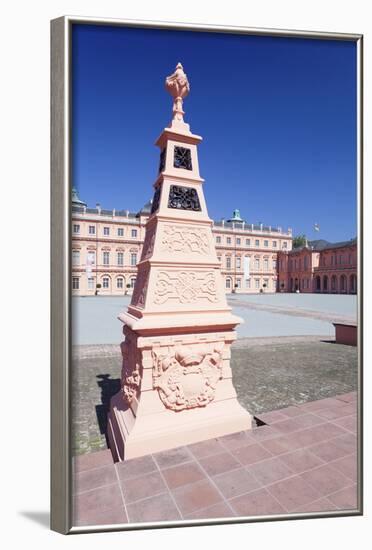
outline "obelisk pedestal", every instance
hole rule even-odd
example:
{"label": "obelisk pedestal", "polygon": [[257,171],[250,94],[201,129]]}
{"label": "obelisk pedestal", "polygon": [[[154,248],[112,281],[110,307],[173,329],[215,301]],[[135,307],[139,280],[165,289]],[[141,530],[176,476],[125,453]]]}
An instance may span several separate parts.
{"label": "obelisk pedestal", "polygon": [[166,87],[174,98],[173,119],[169,127],[164,129],[156,143],[161,149],[159,173],[154,185],[154,195],[151,214],[147,223],[145,240],[132,299],[128,311],[119,317],[124,323],[125,341],[122,345],[123,359],[121,391],[112,398],[108,422],[108,439],[115,460],[124,460],[251,428],[251,415],[238,403],[232,381],[230,362],[231,344],[236,338],[235,328],[242,320],[232,314],[227,303],[212,233],[212,222],[208,215],[202,187],[204,180],[200,177],[197,154],[197,146],[203,138],[193,134],[183,119],[182,101],[191,89],[181,64],[177,64],[175,73],[166,79]]}

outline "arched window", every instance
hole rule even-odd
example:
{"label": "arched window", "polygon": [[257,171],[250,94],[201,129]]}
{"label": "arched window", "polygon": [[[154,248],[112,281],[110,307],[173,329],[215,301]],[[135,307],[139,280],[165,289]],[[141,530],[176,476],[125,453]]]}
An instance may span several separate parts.
{"label": "arched window", "polygon": [[108,276],[104,276],[102,279],[102,288],[105,289],[109,289],[110,283],[109,285],[110,281],[110,280]]}
{"label": "arched window", "polygon": [[332,275],[331,280],[331,291],[333,292],[337,292],[337,279],[336,275]]}
{"label": "arched window", "polygon": [[135,285],[136,279],[136,277],[132,277],[130,280],[130,287],[133,289]]}
{"label": "arched window", "polygon": [[341,275],[340,280],[340,292],[344,293],[347,292],[347,282],[346,277],[345,275]]}
{"label": "arched window", "polygon": [[323,278],[323,291],[326,292],[328,291],[328,277],[325,275]]}
{"label": "arched window", "polygon": [[315,291],[320,292],[321,288],[321,281],[320,276],[316,276],[315,281]]}
{"label": "arched window", "polygon": [[122,277],[117,277],[116,282],[117,289],[123,289],[124,287],[124,278]]}
{"label": "arched window", "polygon": [[349,285],[351,294],[352,293],[356,293],[357,291],[357,279],[355,274],[352,274],[350,277],[350,283]]}
{"label": "arched window", "polygon": [[231,288],[232,283],[231,278],[228,277],[227,279],[226,277],[225,284],[226,289],[230,290]]}

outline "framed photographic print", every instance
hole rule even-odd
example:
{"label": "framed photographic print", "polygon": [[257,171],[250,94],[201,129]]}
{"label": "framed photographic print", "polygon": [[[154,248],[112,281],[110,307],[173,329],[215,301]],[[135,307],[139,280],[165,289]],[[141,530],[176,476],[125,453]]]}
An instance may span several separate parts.
{"label": "framed photographic print", "polygon": [[352,515],[362,514],[362,343],[361,339],[362,55],[362,35],[63,17],[52,21],[52,492],[52,529],[65,533]]}

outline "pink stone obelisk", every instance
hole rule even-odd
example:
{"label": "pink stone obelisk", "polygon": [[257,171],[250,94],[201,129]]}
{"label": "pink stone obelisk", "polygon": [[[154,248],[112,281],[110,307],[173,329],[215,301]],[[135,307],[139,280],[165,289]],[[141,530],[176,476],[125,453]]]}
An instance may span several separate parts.
{"label": "pink stone obelisk", "polygon": [[154,184],[154,195],[135,287],[128,311],[119,317],[124,323],[125,341],[122,345],[123,361],[121,391],[112,398],[108,426],[108,438],[115,460],[123,460],[204,440],[251,428],[251,415],[238,403],[233,385],[230,364],[231,344],[236,338],[235,328],[242,320],[233,315],[227,303],[212,233],[212,222],[208,215],[203,192],[203,180],[199,173],[197,146],[202,140],[200,136],[192,134],[189,125],[184,122],[183,100],[189,92],[190,86],[182,65],[178,63],[175,72],[166,79],[166,87],[174,99],[172,120],[169,127],[165,128],[156,142],[161,151],[159,173]]}

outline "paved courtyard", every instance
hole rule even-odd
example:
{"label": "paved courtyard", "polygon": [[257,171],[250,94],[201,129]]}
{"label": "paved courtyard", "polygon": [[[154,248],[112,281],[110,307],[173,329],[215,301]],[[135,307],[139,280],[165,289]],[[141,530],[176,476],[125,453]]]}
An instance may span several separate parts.
{"label": "paved courtyard", "polygon": [[[280,338],[252,338],[240,339],[232,347],[232,361],[233,381],[240,403],[253,415],[344,393],[355,390],[357,386],[357,351],[355,347],[336,344],[326,338],[300,336]],[[74,349],[72,394],[73,400],[73,454],[79,454],[106,448],[105,432],[110,399],[120,388],[121,357],[119,345],[106,345],[104,346],[80,346]]]}
{"label": "paved courtyard", "polygon": [[358,507],[356,420],[356,392],[283,408],[279,411],[261,414],[261,418],[266,424],[254,429],[135,459],[114,465],[109,450],[79,456],[74,459],[74,526],[80,526],[154,522],[161,521],[228,519],[246,516],[253,517],[335,511],[351,512]]}
{"label": "paved courtyard", "polygon": [[[228,299],[234,313],[240,316],[245,322],[237,328],[238,337],[261,337],[307,335],[313,335],[334,336],[334,328],[331,321],[356,320],[357,304],[357,296],[347,295],[287,294],[277,294],[249,295],[231,295]],[[72,302],[73,345],[117,344],[120,340],[122,335],[122,324],[117,318],[120,312],[124,311],[130,301],[130,297],[96,296],[98,297],[73,297]]]}
{"label": "paved courtyard", "polygon": [[114,465],[106,443],[107,414],[111,397],[120,390],[121,357],[119,348],[122,338],[121,325],[116,316],[128,306],[129,298],[103,297],[73,299],[73,370],[72,375],[74,482],[74,524],[81,527],[97,524],[113,524],[222,518],[254,517],[293,513],[344,511],[354,512],[357,507],[357,408],[358,360],[356,347],[335,344],[332,321],[354,321],[356,317],[356,296],[278,294],[274,295],[229,296],[233,311],[246,321],[238,330],[238,340],[233,344],[231,362],[234,386],[240,403],[255,416],[253,429],[121,463]]}

